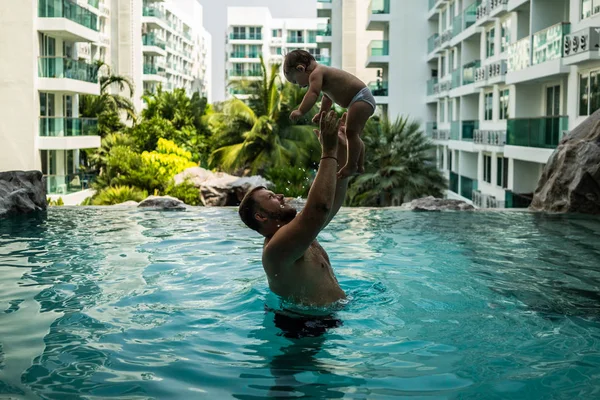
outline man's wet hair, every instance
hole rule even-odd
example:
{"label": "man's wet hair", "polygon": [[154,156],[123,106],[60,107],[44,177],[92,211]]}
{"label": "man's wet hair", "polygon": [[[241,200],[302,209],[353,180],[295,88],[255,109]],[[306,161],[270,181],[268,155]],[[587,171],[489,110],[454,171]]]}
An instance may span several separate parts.
{"label": "man's wet hair", "polygon": [[303,65],[306,69],[309,67],[312,61],[316,61],[313,55],[308,52],[304,50],[294,50],[286,55],[284,62],[284,74],[291,69],[295,68],[299,65]]}
{"label": "man's wet hair", "polygon": [[255,192],[262,189],[267,189],[263,186],[256,186],[247,192],[244,197],[240,204],[238,211],[241,219],[249,228],[254,230],[260,233],[260,224],[254,216],[256,212],[258,207],[258,203],[253,196]]}

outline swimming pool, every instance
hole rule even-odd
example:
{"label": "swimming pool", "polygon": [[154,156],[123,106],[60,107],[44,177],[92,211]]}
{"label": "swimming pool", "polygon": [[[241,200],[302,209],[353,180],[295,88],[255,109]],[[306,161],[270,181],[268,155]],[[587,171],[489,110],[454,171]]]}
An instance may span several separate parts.
{"label": "swimming pool", "polygon": [[180,212],[161,212],[122,208],[58,208],[51,208],[46,215],[0,220],[0,397],[57,399],[86,398],[166,399],[171,398],[249,399],[283,397],[376,399],[410,397],[426,399],[596,398],[600,397],[600,219],[580,216],[566,217],[515,212],[417,213],[386,209],[343,209],[319,239],[328,252],[341,285],[351,300],[337,315],[338,323],[329,329],[316,323],[313,330],[296,332],[288,321],[279,321],[264,307],[276,300],[269,292],[260,261],[262,239],[241,224],[234,208],[201,208]]}

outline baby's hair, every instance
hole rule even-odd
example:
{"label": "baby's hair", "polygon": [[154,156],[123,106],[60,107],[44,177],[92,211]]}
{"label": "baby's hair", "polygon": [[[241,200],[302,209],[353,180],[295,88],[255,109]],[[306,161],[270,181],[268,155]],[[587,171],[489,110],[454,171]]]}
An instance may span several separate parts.
{"label": "baby's hair", "polygon": [[286,72],[293,68],[297,67],[298,65],[302,65],[306,68],[308,68],[312,61],[316,61],[313,55],[308,52],[304,50],[294,50],[286,54],[284,64],[284,72]]}

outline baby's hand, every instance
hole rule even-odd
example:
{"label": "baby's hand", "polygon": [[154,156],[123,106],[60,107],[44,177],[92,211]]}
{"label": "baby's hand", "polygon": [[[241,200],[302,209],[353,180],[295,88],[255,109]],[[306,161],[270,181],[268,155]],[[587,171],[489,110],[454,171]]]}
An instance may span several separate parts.
{"label": "baby's hand", "polygon": [[290,120],[293,122],[297,122],[303,115],[299,110],[294,110],[290,115]]}

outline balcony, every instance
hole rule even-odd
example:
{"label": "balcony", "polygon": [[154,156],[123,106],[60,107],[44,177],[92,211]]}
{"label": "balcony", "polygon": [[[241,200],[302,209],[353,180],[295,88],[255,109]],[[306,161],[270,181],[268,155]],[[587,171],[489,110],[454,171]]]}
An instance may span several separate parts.
{"label": "balcony", "polygon": [[566,36],[570,31],[570,24],[566,23],[559,23],[536,33],[533,36],[524,38],[509,46],[508,53],[508,75],[505,83],[513,84],[528,81],[536,81],[545,79],[551,76],[569,73],[568,66],[563,66],[562,62],[563,50]]}
{"label": "balcony", "polygon": [[154,33],[148,33],[143,35],[142,34],[143,51],[146,55],[153,56],[161,56],[165,57],[167,55],[166,50],[166,42]]}
{"label": "balcony", "polygon": [[491,18],[496,18],[502,15],[507,12],[507,7],[509,0],[492,0],[490,1],[489,10],[489,14]]}
{"label": "balcony", "polygon": [[427,137],[428,136],[429,138],[433,138],[433,133],[436,129],[437,131],[437,122],[433,121],[431,121],[426,123],[426,127],[425,132]]}
{"label": "balcony", "polygon": [[371,0],[368,11],[368,17],[366,29],[370,31],[377,31],[384,30],[389,23],[390,19],[390,0]]}
{"label": "balcony", "polygon": [[37,27],[38,31],[52,35],[52,36],[75,42],[98,42],[99,38],[98,16],[94,13],[69,0],[38,0],[38,18]]}
{"label": "balcony", "polygon": [[63,137],[86,136],[93,136],[98,135],[98,118],[79,118],[57,117],[40,117],[39,135],[43,137]]}
{"label": "balcony", "polygon": [[83,61],[70,59],[63,57],[39,57],[38,63],[39,90],[42,91],[78,94],[84,94],[99,95],[100,89],[98,83],[97,66]]}
{"label": "balcony", "polygon": [[305,41],[303,37],[289,36],[287,38],[287,43],[305,43]]}
{"label": "balcony", "polygon": [[459,176],[457,173],[450,171],[449,182],[449,190],[457,194],[459,193]]}
{"label": "balcony", "polygon": [[46,175],[44,176],[47,188],[47,194],[52,195],[66,195],[76,193],[90,188],[92,183],[95,179],[96,175],[77,173],[76,174],[62,175]]}
{"label": "balcony", "polygon": [[230,40],[244,40],[257,41],[261,41],[262,39],[262,33],[255,33],[251,34],[241,33],[235,33],[231,32],[229,36]]}
{"label": "balcony", "polygon": [[316,55],[315,58],[318,63],[328,66],[331,66],[331,57],[322,55]]}
{"label": "balcony", "polygon": [[461,79],[462,73],[460,68],[458,68],[453,71],[452,72],[452,88],[454,89],[459,87],[462,86]]}
{"label": "balcony", "polygon": [[438,79],[439,78],[435,77],[430,79],[427,81],[427,96],[432,96],[436,94],[436,90],[435,90],[438,84]]}
{"label": "balcony", "polygon": [[478,181],[474,179],[463,176],[460,176],[460,195],[465,198],[472,200],[473,196],[473,191],[479,190],[478,189]]}
{"label": "balcony", "polygon": [[387,103],[387,99],[384,99],[384,97],[387,97],[389,93],[388,88],[388,81],[383,81],[380,80],[371,82],[366,86],[370,89],[378,104]]}
{"label": "balcony", "polygon": [[331,17],[332,4],[332,0],[317,0],[317,17],[322,18],[324,18]]}
{"label": "balcony", "polygon": [[462,84],[465,85],[473,84],[475,81],[476,71],[480,68],[481,62],[480,60],[475,60],[471,62],[464,65],[462,69]]}
{"label": "balcony", "polygon": [[464,141],[473,141],[475,132],[479,127],[479,120],[466,120],[464,121],[455,121],[451,122],[451,129],[450,136],[451,140]]}
{"label": "balcony", "polygon": [[332,39],[332,29],[331,24],[318,24],[317,27],[317,43],[331,43]]}
{"label": "balcony", "polygon": [[478,2],[475,2],[465,9],[461,15],[455,17],[453,21],[451,34],[452,38],[456,38],[464,32],[466,36],[459,38],[458,41],[462,41],[468,37],[472,34],[476,32],[475,30],[467,32],[466,31],[477,22],[477,14]]}
{"label": "balcony", "polygon": [[504,146],[506,143],[506,131],[498,131],[484,130],[474,129],[474,135],[473,140],[474,144],[482,145],[499,146]]}
{"label": "balcony", "polygon": [[97,9],[99,9],[100,0],[87,0],[88,5],[89,5]]}
{"label": "balcony", "polygon": [[368,50],[366,66],[368,68],[381,68],[385,66],[389,63],[389,40],[374,40],[369,43]]}
{"label": "balcony", "polygon": [[428,38],[428,54],[430,54],[437,50],[438,46],[439,39],[439,35],[440,34],[436,33],[434,34]]}
{"label": "balcony", "polygon": [[144,81],[149,82],[166,83],[166,68],[164,67],[158,66],[154,64],[144,64],[143,67],[143,77],[142,77]]}
{"label": "balcony", "polygon": [[262,77],[262,72],[259,70],[241,70],[243,71],[237,70],[230,70],[228,74],[229,77]]}
{"label": "balcony", "polygon": [[260,53],[252,51],[248,52],[231,52],[230,55],[230,59],[247,59],[245,60],[252,59],[259,59],[260,57]]}
{"label": "balcony", "polygon": [[568,116],[553,116],[551,117],[525,118],[513,119],[507,120],[507,145],[552,149],[556,148],[563,136],[568,130]]}

